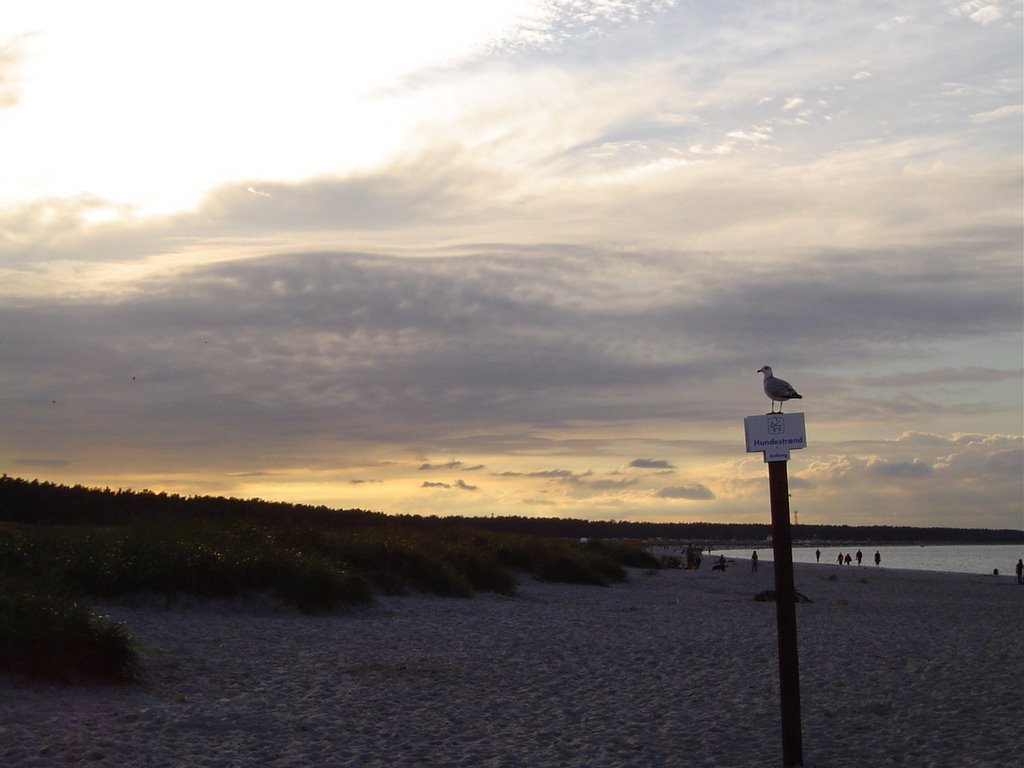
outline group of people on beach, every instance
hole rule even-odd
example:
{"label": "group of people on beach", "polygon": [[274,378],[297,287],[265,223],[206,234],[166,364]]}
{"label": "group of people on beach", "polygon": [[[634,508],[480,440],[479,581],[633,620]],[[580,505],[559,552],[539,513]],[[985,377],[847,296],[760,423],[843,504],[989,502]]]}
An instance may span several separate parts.
{"label": "group of people on beach", "polygon": [[[705,550],[710,554],[711,549],[710,545],[706,547],[692,544],[687,544],[683,549],[683,563],[676,557],[662,559],[667,563],[671,560],[674,567],[682,567],[688,570],[696,570],[700,568]],[[858,566],[862,564],[864,554],[859,548],[854,554],[840,552],[837,556],[836,561],[840,566],[851,565],[855,560]],[[1017,583],[1024,586],[1024,559],[1019,559],[1016,568]],[[724,571],[728,565],[724,554],[722,554],[712,569],[718,571]],[[758,572],[758,553],[754,550],[751,557],[751,572]],[[876,567],[881,565],[881,553],[876,550],[873,557]],[[821,549],[816,549],[815,554],[816,562],[821,563]]]}
{"label": "group of people on beach", "polygon": [[[848,552],[844,555],[841,551],[836,558],[839,565],[850,565],[855,558],[858,565],[862,565],[863,554],[859,548],[853,556]],[[874,557],[875,566],[879,566],[881,562],[881,557],[880,552],[876,550]],[[816,562],[820,562],[821,554],[821,549],[816,549],[815,554],[816,558]]]}

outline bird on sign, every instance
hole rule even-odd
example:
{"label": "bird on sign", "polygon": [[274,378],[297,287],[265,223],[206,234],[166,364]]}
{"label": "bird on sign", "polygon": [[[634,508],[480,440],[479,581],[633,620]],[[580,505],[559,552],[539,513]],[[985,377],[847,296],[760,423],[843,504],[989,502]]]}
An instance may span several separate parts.
{"label": "bird on sign", "polygon": [[774,408],[776,401],[780,405],[778,413],[782,413],[782,402],[792,399],[802,399],[802,396],[786,381],[774,376],[770,366],[765,365],[757,371],[763,373],[763,386],[765,394],[772,400],[772,413],[776,412]]}

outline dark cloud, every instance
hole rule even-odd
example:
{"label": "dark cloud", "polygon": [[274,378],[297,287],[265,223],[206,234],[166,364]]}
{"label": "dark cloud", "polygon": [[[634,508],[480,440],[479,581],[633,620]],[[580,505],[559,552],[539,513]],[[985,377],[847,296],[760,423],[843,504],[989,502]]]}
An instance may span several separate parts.
{"label": "dark cloud", "polygon": [[472,186],[471,179],[481,173],[460,166],[460,160],[450,153],[428,153],[409,163],[397,165],[385,171],[345,177],[322,177],[295,183],[268,181],[237,182],[222,186],[209,194],[196,214],[187,214],[183,222],[200,231],[245,232],[249,234],[287,230],[383,229],[429,221],[435,224],[446,217],[446,212],[459,208],[455,201],[463,201]]}
{"label": "dark cloud", "polygon": [[135,262],[145,257],[172,254],[199,242],[218,249],[220,243],[257,242],[262,238],[305,241],[310,233],[395,232],[420,226],[433,230],[471,221],[489,208],[493,190],[507,184],[499,173],[464,157],[461,150],[424,150],[414,159],[360,175],[314,177],[295,183],[267,180],[236,180],[209,190],[195,209],[156,217],[138,217],[131,206],[91,194],[39,198],[0,207],[0,257],[6,267],[36,270],[64,260],[81,265],[94,263]]}
{"label": "dark cloud", "polygon": [[[59,302],[25,297],[0,305],[4,440],[14,455],[75,456],[75,461],[124,462],[144,449],[148,466],[163,472],[219,466],[227,472],[310,464],[357,465],[369,444],[384,455],[416,450],[415,455],[606,455],[619,468],[625,462],[611,438],[597,438],[578,425],[597,424],[640,435],[656,424],[681,436],[659,445],[681,454],[725,458],[731,450],[697,439],[707,424],[738,424],[741,415],[766,406],[756,369],[767,362],[799,386],[818,418],[913,424],[941,412],[957,418],[991,409],[984,387],[1012,385],[1012,377],[990,365],[941,366],[919,375],[900,372],[895,362],[927,345],[985,343],[995,335],[1019,335],[1020,287],[997,270],[986,278],[933,253],[906,253],[889,275],[882,253],[808,255],[799,271],[690,253],[629,253],[578,247],[466,247],[462,256],[403,258],[354,251],[309,253],[221,263],[138,280],[103,298],[69,297]],[[494,472],[496,477],[556,481],[592,495],[635,487],[617,478],[561,467]],[[928,470],[890,451],[873,476],[914,478]],[[664,489],[661,498],[714,499],[700,483]],[[478,471],[482,462],[454,460],[418,464],[425,471]],[[972,403],[936,387],[973,378]],[[676,465],[666,459],[640,458],[628,462],[633,469],[669,470]],[[894,373],[870,374],[876,365]],[[941,306],[956,305],[952,318]]]}
{"label": "dark cloud", "polygon": [[420,486],[424,488],[433,488],[454,489],[468,491],[474,491],[478,490],[478,486],[468,484],[464,481],[460,479],[453,483],[424,481]]}
{"label": "dark cloud", "polygon": [[13,463],[18,466],[34,468],[56,468],[68,466],[71,462],[65,459],[51,458],[14,458]]}
{"label": "dark cloud", "polygon": [[933,467],[926,462],[915,460],[913,461],[881,461],[870,464],[868,469],[871,473],[892,478],[909,478],[930,476],[933,472]]}
{"label": "dark cloud", "polygon": [[419,466],[419,471],[427,471],[459,468],[463,466],[463,462],[457,460],[453,460],[443,464],[438,464],[424,463]]}
{"label": "dark cloud", "polygon": [[[26,301],[0,308],[11,404],[83,398],[96,419],[110,418],[102,432],[116,433],[120,422],[163,434],[258,434],[322,438],[325,434],[404,443],[434,436],[440,440],[472,423],[485,435],[512,423],[558,424],[584,420],[734,418],[738,399],[756,403],[756,368],[765,362],[764,328],[784,339],[795,361],[779,373],[786,376],[805,358],[817,368],[855,356],[865,365],[890,354],[904,338],[942,340],[1016,328],[1022,299],[1009,280],[985,280],[957,267],[939,281],[904,268],[895,276],[882,276],[872,259],[852,259],[831,278],[811,261],[796,280],[684,254],[637,255],[550,246],[525,249],[493,247],[493,252],[457,258],[393,258],[354,252],[318,253],[224,263],[145,281],[106,301],[72,300],[57,304]],[[860,413],[882,417],[937,407],[923,390],[858,401]],[[824,389],[810,382],[809,393],[820,406],[828,404]],[[835,392],[848,384],[834,380],[827,389]],[[957,306],[952,320],[946,305]]]}
{"label": "dark cloud", "polygon": [[455,469],[468,472],[481,470],[485,468],[485,465],[479,464],[470,466],[466,466],[462,461],[457,460],[453,460],[443,464],[438,464],[424,463],[419,466],[420,471],[446,470]]}
{"label": "dark cloud", "polygon": [[596,478],[590,477],[575,477],[568,481],[572,484],[574,491],[580,489],[590,492],[596,492],[619,491],[638,486],[640,481],[636,478],[628,478],[616,479],[609,477]]}
{"label": "dark cloud", "polygon": [[589,472],[578,474],[569,470],[559,469],[541,470],[527,473],[521,472],[503,472],[498,476],[505,477],[523,477],[558,480],[563,481],[572,481],[589,476],[593,473]]}
{"label": "dark cloud", "polygon": [[710,500],[715,498],[715,494],[703,484],[697,483],[688,485],[662,488],[656,493],[659,498],[694,500]]}
{"label": "dark cloud", "polygon": [[647,459],[636,459],[630,462],[629,466],[634,468],[653,469],[674,469],[676,466],[665,460]]}
{"label": "dark cloud", "polygon": [[948,384],[959,383],[973,384],[998,382],[1007,380],[1018,381],[1024,380],[1024,369],[1017,368],[1010,370],[972,366],[960,368],[945,368],[919,372],[903,373],[884,376],[864,377],[859,378],[857,383],[877,387],[906,387],[925,386],[933,384],[938,380]]}

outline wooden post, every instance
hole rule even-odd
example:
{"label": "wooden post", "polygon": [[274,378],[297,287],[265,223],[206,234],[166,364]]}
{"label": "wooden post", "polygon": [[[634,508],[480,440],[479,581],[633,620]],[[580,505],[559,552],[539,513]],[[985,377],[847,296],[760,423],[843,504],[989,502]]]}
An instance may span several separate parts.
{"label": "wooden post", "polygon": [[780,694],[781,704],[784,768],[803,765],[798,656],[796,621],[796,596],[792,555],[787,462],[783,461],[768,461],[771,508],[776,606],[777,610]]}

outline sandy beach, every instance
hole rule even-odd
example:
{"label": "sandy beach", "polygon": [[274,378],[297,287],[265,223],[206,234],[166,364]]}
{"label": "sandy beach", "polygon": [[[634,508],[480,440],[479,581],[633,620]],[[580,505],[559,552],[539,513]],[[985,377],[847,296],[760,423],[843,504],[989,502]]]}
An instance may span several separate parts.
{"label": "sandy beach", "polygon": [[[752,598],[774,584],[770,563],[751,574],[749,563],[739,561],[725,572],[633,571],[628,583],[602,588],[525,581],[517,598],[482,595],[467,600],[412,596],[380,598],[374,607],[327,616],[305,616],[264,602],[163,604],[149,600],[103,607],[113,618],[126,622],[142,647],[146,676],[140,684],[76,686],[0,681],[0,763],[8,768],[83,764],[121,766],[443,766],[635,768],[666,765],[728,768],[781,765],[775,606]],[[912,766],[1004,768],[1024,763],[1024,590],[1013,577],[975,576],[797,564],[797,589],[814,602],[798,605],[804,757],[811,768]]]}

